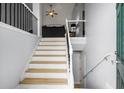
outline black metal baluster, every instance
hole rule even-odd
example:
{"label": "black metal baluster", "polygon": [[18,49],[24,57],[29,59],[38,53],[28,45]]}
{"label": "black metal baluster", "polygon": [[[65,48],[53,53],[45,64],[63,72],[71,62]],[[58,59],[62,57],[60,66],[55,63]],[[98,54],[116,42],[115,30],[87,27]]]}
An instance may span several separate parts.
{"label": "black metal baluster", "polygon": [[21,4],[21,28],[23,31],[23,4]]}
{"label": "black metal baluster", "polygon": [[14,23],[13,24],[15,27],[15,2],[13,5],[14,10],[13,8],[13,18],[14,16],[13,21]]}
{"label": "black metal baluster", "polygon": [[25,24],[24,19],[24,4],[23,7],[23,31],[24,29],[24,22]]}
{"label": "black metal baluster", "polygon": [[25,15],[25,26],[27,32],[27,10],[26,8]]}
{"label": "black metal baluster", "polygon": [[18,21],[19,17],[19,4],[17,2],[17,28],[19,28],[19,19]]}
{"label": "black metal baluster", "polygon": [[20,29],[22,29],[22,4],[20,4]]}
{"label": "black metal baluster", "polygon": [[1,2],[0,4],[0,22],[2,18],[1,15],[2,17],[2,11]]}
{"label": "black metal baluster", "polygon": [[28,9],[27,12],[27,16],[26,14],[27,18],[26,21],[27,19],[27,25],[26,23],[27,29],[27,33],[28,31]]}
{"label": "black metal baluster", "polygon": [[30,10],[28,13],[28,23],[29,33],[30,31]]}
{"label": "black metal baluster", "polygon": [[21,16],[22,18],[21,13],[21,3],[20,6],[20,30],[22,26],[22,19]]}
{"label": "black metal baluster", "polygon": [[15,27],[19,28],[18,27],[18,21],[17,23],[18,17],[17,19],[18,15],[17,13],[18,9],[17,3],[15,3]]}
{"label": "black metal baluster", "polygon": [[[83,22],[83,37],[85,37],[85,22]],[[84,9],[82,14],[83,18],[81,19],[85,20],[85,12]]]}
{"label": "black metal baluster", "polygon": [[37,20],[30,11],[31,10],[27,10],[29,9],[23,5],[25,4],[19,3],[0,3],[0,21],[1,21],[3,22],[11,25],[24,30],[28,32],[32,33],[34,29],[33,28],[34,25],[36,29],[38,28],[36,28],[37,22]]}
{"label": "black metal baluster", "polygon": [[18,28],[20,28],[20,2],[18,5]]}
{"label": "black metal baluster", "polygon": [[9,8],[10,14],[10,26],[11,24],[11,8],[12,4],[10,2],[10,10]]}
{"label": "black metal baluster", "polygon": [[13,2],[11,5],[11,15],[10,13],[11,17],[11,25],[13,25],[13,7],[12,9],[13,5]]}
{"label": "black metal baluster", "polygon": [[5,23],[7,23],[7,3],[5,3]]}
{"label": "black metal baluster", "polygon": [[33,27],[32,15],[31,16],[31,30],[33,34],[33,28],[32,25]]}
{"label": "black metal baluster", "polygon": [[29,11],[27,11],[27,30],[29,33]]}
{"label": "black metal baluster", "polygon": [[31,34],[30,29],[30,12],[28,12],[28,25],[29,31]]}
{"label": "black metal baluster", "polygon": [[11,25],[14,26],[14,3],[12,3],[11,6]]}
{"label": "black metal baluster", "polygon": [[18,21],[17,19],[18,24],[18,28],[20,28],[20,2],[18,5],[18,10],[17,14],[19,15],[17,17]]}
{"label": "black metal baluster", "polygon": [[26,9],[25,7],[24,16],[25,20],[24,22],[25,32],[26,30]]}
{"label": "black metal baluster", "polygon": [[29,23],[30,33],[32,33],[31,26],[31,13],[29,13]]}
{"label": "black metal baluster", "polygon": [[23,4],[23,30],[25,30],[25,8]]}

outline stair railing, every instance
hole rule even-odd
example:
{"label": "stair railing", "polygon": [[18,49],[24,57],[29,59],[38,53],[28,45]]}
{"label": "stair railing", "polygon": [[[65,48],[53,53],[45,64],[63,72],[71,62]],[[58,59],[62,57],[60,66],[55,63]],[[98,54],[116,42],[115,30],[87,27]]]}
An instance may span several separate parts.
{"label": "stair railing", "polygon": [[2,22],[6,24],[10,25],[23,30],[30,33],[37,34],[37,20],[36,16],[35,16],[30,8],[27,8],[29,7],[25,4],[21,3],[0,3],[0,22]]}
{"label": "stair railing", "polygon": [[107,61],[109,59],[107,58],[111,56],[112,55],[107,55],[99,62],[90,70],[83,76],[83,80],[84,79],[92,72],[102,63],[105,61],[103,60]]}
{"label": "stair railing", "polygon": [[68,20],[66,18],[66,31],[65,36],[67,43],[67,51],[68,55],[67,55],[69,70],[68,68],[69,73],[70,85],[71,88],[74,88],[74,84],[73,71],[72,62],[72,58],[73,52],[71,43],[70,38],[69,31]]}

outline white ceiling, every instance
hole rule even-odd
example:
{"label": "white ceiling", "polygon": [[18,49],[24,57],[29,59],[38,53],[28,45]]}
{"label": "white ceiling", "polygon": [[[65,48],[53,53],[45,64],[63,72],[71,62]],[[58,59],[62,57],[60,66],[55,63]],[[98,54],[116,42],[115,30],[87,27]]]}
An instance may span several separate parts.
{"label": "white ceiling", "polygon": [[59,24],[64,25],[65,24],[65,20],[66,18],[71,19],[72,18],[72,14],[73,8],[75,4],[73,3],[52,3],[53,6],[53,10],[54,8],[56,13],[57,11],[58,15],[53,18],[49,16],[46,16],[46,11],[49,10],[49,6],[51,3],[50,4],[48,3],[42,3],[41,7],[42,5],[42,12],[41,10],[42,14],[42,23],[43,25],[54,24]]}

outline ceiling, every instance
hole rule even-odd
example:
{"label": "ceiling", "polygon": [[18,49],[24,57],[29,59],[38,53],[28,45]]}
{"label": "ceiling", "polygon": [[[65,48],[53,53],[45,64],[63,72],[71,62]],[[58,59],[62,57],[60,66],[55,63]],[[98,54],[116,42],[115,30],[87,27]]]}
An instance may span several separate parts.
{"label": "ceiling", "polygon": [[[42,3],[41,7],[42,5],[42,12],[41,10],[42,14],[42,21],[43,25],[54,24],[59,24],[64,25],[65,24],[65,20],[66,18],[71,19],[72,18],[72,14],[73,8],[75,4],[73,3]],[[58,15],[56,15],[56,16],[52,18],[51,16],[46,16],[46,11],[49,10],[49,5],[52,4],[53,6],[53,10],[54,8],[56,13],[57,11]]]}

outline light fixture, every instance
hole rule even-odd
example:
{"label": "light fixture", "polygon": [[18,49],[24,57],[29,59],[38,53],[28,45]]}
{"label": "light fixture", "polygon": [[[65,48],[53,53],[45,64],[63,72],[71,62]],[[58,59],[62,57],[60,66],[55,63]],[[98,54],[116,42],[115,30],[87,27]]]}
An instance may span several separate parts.
{"label": "light fixture", "polygon": [[57,15],[59,14],[54,11],[56,10],[54,10],[52,5],[50,5],[50,7],[49,11],[45,11],[47,12],[46,16],[51,16],[52,18],[56,15]]}

